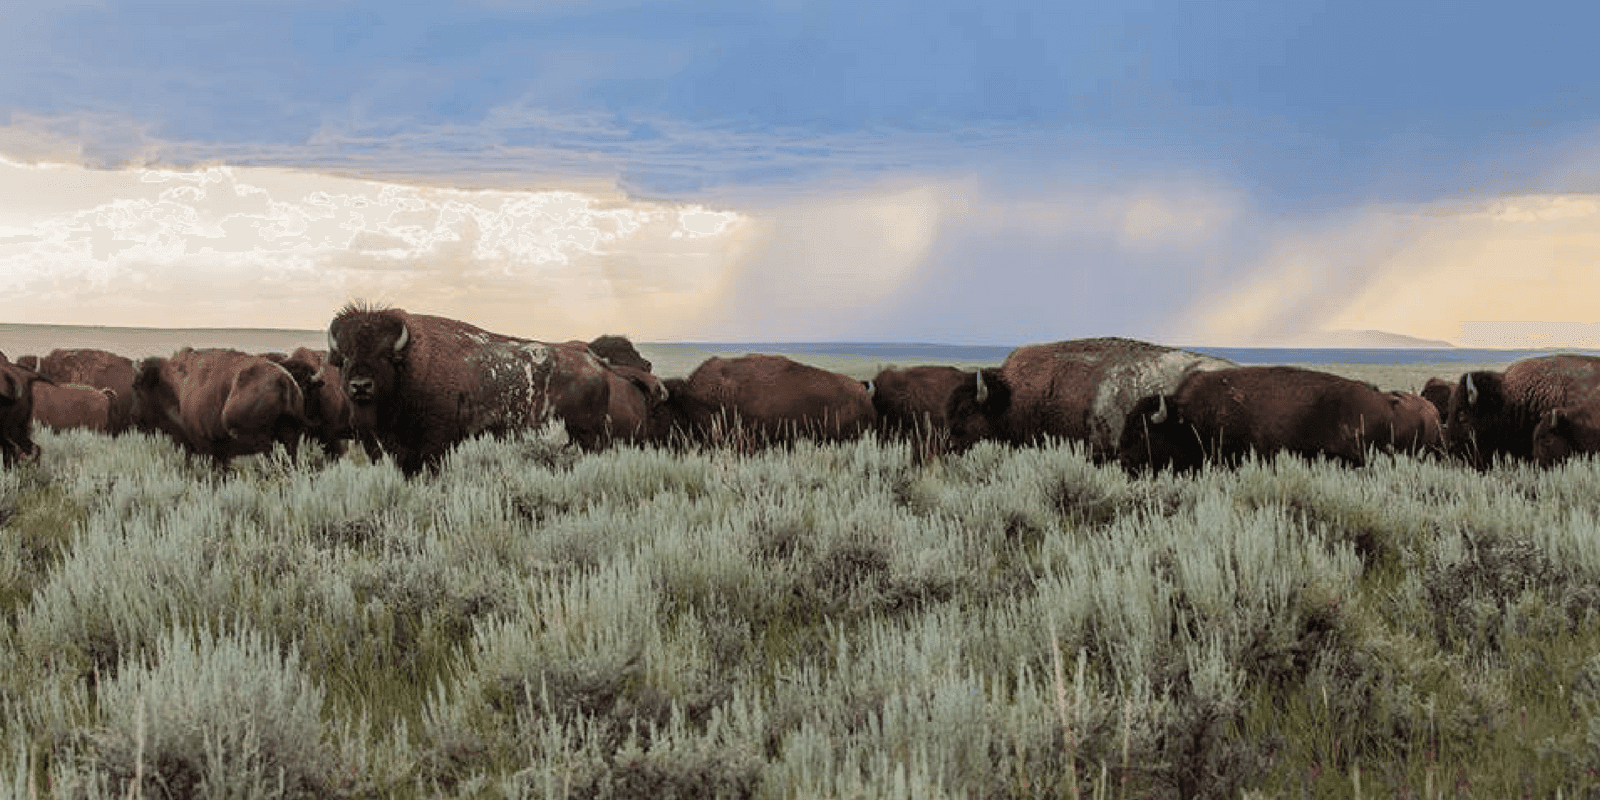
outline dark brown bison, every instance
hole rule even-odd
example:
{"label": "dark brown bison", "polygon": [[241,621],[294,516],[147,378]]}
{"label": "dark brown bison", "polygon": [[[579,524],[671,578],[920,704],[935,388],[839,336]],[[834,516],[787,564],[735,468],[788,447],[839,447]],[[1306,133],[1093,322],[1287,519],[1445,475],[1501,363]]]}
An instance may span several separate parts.
{"label": "dark brown bison", "polygon": [[114,391],[115,395],[108,412],[108,432],[116,436],[132,425],[134,362],[130,359],[104,350],[92,349],[55,349],[40,361],[39,372],[58,383],[76,383]]}
{"label": "dark brown bison", "polygon": [[1434,406],[1438,413],[1442,424],[1446,424],[1448,420],[1450,401],[1455,392],[1456,384],[1444,380],[1436,377],[1430,377],[1421,391],[1421,396]]}
{"label": "dark brown bison", "polygon": [[[610,439],[633,442],[651,439],[650,424],[656,408],[667,400],[668,392],[663,383],[649,371],[651,363],[640,356],[631,343],[621,337],[602,337],[590,343],[568,342],[566,347],[585,347],[601,359],[604,366],[609,389],[607,412],[607,432]],[[601,351],[594,351],[595,342],[610,341],[601,345]]]}
{"label": "dark brown bison", "polygon": [[1179,349],[1114,336],[1020,347],[1010,353],[999,369],[982,369],[973,381],[953,389],[946,403],[951,448],[959,452],[986,437],[1021,445],[1032,444],[1045,437],[1058,437],[1086,442],[1096,460],[1114,456],[1127,414],[1142,397],[1170,393],[1192,373],[1233,367],[1231,362]]}
{"label": "dark brown bison", "polygon": [[1323,455],[1354,465],[1364,465],[1368,446],[1413,451],[1438,438],[1435,410],[1417,395],[1381,392],[1366,384],[1330,374],[1291,367],[1242,367],[1193,373],[1173,393],[1143,397],[1130,412],[1122,431],[1117,458],[1128,472],[1171,467],[1178,471],[1196,469],[1208,460],[1234,465],[1248,452],[1266,456],[1283,450],[1307,456]]}
{"label": "dark brown bison", "polygon": [[1420,395],[1407,392],[1392,391],[1387,393],[1391,406],[1391,415],[1380,423],[1388,423],[1387,436],[1381,427],[1375,442],[1394,452],[1427,453],[1443,451],[1444,439],[1441,416],[1437,408],[1428,400]]}
{"label": "dark brown bison", "polygon": [[919,366],[908,368],[887,368],[879,371],[872,381],[875,388],[872,399],[878,418],[879,431],[886,437],[944,435],[949,427],[945,404],[957,387],[975,381],[975,373],[947,366]]}
{"label": "dark brown bison", "polygon": [[12,363],[0,352],[0,457],[6,467],[37,459],[41,449],[32,439],[32,411],[36,384],[51,384],[50,380],[36,372]]}
{"label": "dark brown bison", "polygon": [[408,477],[427,466],[436,469],[446,452],[460,441],[485,432],[500,436],[519,429],[536,428],[553,418],[561,419],[572,441],[587,449],[601,445],[606,435],[609,386],[605,366],[588,349],[549,344],[492,333],[464,322],[436,316],[410,314],[401,309],[374,309],[352,305],[340,310],[329,326],[329,365],[341,370],[341,383],[353,407],[352,421],[357,431],[370,431]]}
{"label": "dark brown bison", "polygon": [[305,430],[304,394],[291,373],[266,358],[233,350],[184,348],[169,358],[153,357],[140,361],[134,382],[133,422],[138,429],[149,432],[165,432],[192,454],[210,456],[215,466],[222,469],[235,456],[271,452],[275,443],[282,443],[292,457]]}
{"label": "dark brown bison", "polygon": [[358,440],[371,461],[375,462],[382,457],[381,448],[372,434],[357,431],[353,424],[354,408],[344,393],[340,370],[327,363],[326,352],[302,347],[290,354],[268,353],[263,356],[285,367],[301,387],[305,400],[306,434],[320,443],[325,454],[335,457],[345,453],[347,440]]}
{"label": "dark brown bison", "polygon": [[585,347],[606,366],[609,389],[607,416],[608,435],[614,440],[641,441],[649,438],[649,423],[656,407],[666,399],[667,391],[659,379],[651,373],[652,365],[625,336],[603,335],[586,344],[576,341],[565,343],[569,347]]}
{"label": "dark brown bison", "polygon": [[1600,407],[1592,397],[1588,402],[1546,412],[1535,427],[1532,443],[1531,456],[1539,465],[1548,467],[1577,455],[1600,452]]}
{"label": "dark brown bison", "polygon": [[101,389],[81,384],[48,384],[42,383],[34,388],[32,415],[34,422],[59,430],[74,428],[83,428],[102,433],[109,432],[109,412],[116,393],[110,389]]}
{"label": "dark brown bison", "polygon": [[1458,382],[1446,423],[1446,438],[1451,453],[1462,457],[1475,467],[1486,468],[1497,455],[1523,459],[1531,457],[1535,430],[1541,419],[1551,411],[1579,404],[1600,386],[1600,358],[1573,354],[1562,354],[1526,359],[1512,364],[1503,372],[1477,371],[1464,374]]}
{"label": "dark brown bison", "polygon": [[866,385],[859,380],[774,355],[750,355],[729,359],[712,357],[697,367],[686,380],[667,380],[667,400],[658,406],[651,425],[653,436],[660,441],[682,435],[693,441],[770,443],[788,441],[800,435],[832,440],[856,437],[875,424],[876,414]]}

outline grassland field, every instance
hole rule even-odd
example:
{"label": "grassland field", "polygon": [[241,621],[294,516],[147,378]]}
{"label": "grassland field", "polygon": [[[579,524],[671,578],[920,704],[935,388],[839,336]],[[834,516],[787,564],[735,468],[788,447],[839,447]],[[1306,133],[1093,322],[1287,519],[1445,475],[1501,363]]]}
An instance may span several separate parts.
{"label": "grassland field", "polygon": [[[1447,461],[1377,455],[1361,470],[1289,457],[1191,476],[1133,479],[1066,444],[1020,450],[985,443],[962,455],[920,461],[908,444],[865,440],[748,452],[623,447],[580,456],[551,430],[463,444],[437,474],[406,482],[390,463],[313,453],[242,458],[223,476],[159,438],[42,431],[40,463],[0,474],[0,797],[1121,798],[1600,797],[1600,465],[1585,459],[1548,471],[1507,464],[1481,474]],[[1474,365],[1319,365],[1388,389],[1416,390],[1431,375],[1451,378]],[[685,374],[703,355],[646,352],[662,375]],[[805,357],[814,364],[869,378],[878,360]]]}

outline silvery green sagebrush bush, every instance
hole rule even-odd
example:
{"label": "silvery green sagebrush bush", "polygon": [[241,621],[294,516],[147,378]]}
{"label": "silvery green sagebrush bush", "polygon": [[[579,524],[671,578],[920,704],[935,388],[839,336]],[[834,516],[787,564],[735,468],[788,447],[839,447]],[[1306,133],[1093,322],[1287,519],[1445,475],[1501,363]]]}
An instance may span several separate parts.
{"label": "silvery green sagebrush bush", "polygon": [[[308,453],[251,457],[218,474],[153,436],[104,437],[41,432],[40,465],[0,474],[0,571],[0,794],[122,798],[137,773],[148,797],[172,787],[224,796],[469,797],[1128,797],[1349,796],[1355,771],[1366,795],[1428,796],[1462,784],[1495,795],[1576,796],[1595,791],[1600,586],[1600,467],[1581,459],[1544,472],[1512,464],[1479,474],[1447,461],[1377,456],[1362,470],[1295,458],[1249,460],[1238,469],[1132,479],[1068,444],[1015,449],[984,442],[963,455],[928,458],[907,443],[862,441],[753,450],[630,447],[579,455],[548,432],[465,443],[436,474],[405,481],[390,462]],[[218,711],[246,701],[274,711],[259,716]]]}

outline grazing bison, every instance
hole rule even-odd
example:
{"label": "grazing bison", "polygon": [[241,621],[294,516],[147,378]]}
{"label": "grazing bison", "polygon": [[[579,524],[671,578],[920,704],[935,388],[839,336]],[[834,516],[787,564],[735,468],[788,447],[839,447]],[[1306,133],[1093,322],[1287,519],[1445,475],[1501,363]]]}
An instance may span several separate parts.
{"label": "grazing bison", "polygon": [[1437,422],[1433,407],[1416,395],[1381,392],[1366,384],[1334,375],[1292,367],[1243,367],[1193,373],[1172,393],[1144,397],[1130,411],[1121,435],[1118,458],[1125,470],[1135,473],[1147,467],[1157,471],[1170,465],[1178,472],[1198,468],[1208,459],[1232,465],[1248,452],[1269,455],[1283,450],[1308,456],[1323,455],[1354,465],[1364,464],[1368,445],[1410,450],[1438,440]]}
{"label": "grazing bison", "polygon": [[134,382],[133,422],[140,431],[165,432],[192,454],[209,456],[217,468],[224,468],[233,456],[271,452],[274,443],[282,443],[292,457],[305,428],[304,394],[289,371],[265,358],[233,350],[184,348],[169,358],[153,357],[140,361]]}
{"label": "grazing bison", "polygon": [[1531,458],[1535,428],[1549,412],[1578,404],[1600,387],[1600,358],[1573,354],[1562,354],[1521,360],[1511,365],[1503,372],[1479,371],[1464,374],[1458,382],[1446,423],[1446,436],[1449,450],[1480,469],[1486,468],[1498,453],[1515,458]]}
{"label": "grazing bison", "polygon": [[1560,409],[1552,409],[1541,417],[1533,433],[1531,456],[1539,465],[1549,467],[1576,455],[1600,452],[1600,407],[1593,397],[1588,401]]}
{"label": "grazing bison", "polygon": [[22,462],[37,459],[41,449],[32,439],[32,414],[35,384],[51,384],[50,380],[34,371],[12,363],[0,352],[0,457],[7,468]]}
{"label": "grazing bison", "polygon": [[305,402],[306,434],[320,443],[325,454],[333,458],[344,454],[347,440],[359,440],[370,461],[381,459],[382,451],[375,438],[369,433],[358,432],[353,425],[354,408],[344,393],[339,369],[328,364],[325,352],[302,347],[290,354],[268,353],[263,356],[285,367],[301,387]]}
{"label": "grazing bison", "polygon": [[650,437],[649,424],[656,407],[667,399],[667,391],[659,379],[651,373],[652,363],[641,355],[631,341],[624,336],[604,335],[586,344],[576,341],[565,343],[565,347],[585,347],[605,365],[609,390],[607,417],[608,436],[614,440],[643,441]]}
{"label": "grazing bison", "polygon": [[667,380],[668,400],[658,406],[651,425],[653,436],[659,440],[673,437],[674,432],[695,441],[714,442],[732,435],[735,442],[749,436],[762,443],[786,441],[801,435],[833,440],[855,437],[875,424],[876,415],[867,386],[859,380],[774,355],[749,355],[730,359],[712,357],[697,367],[686,380]]}
{"label": "grazing bison", "polygon": [[369,431],[409,477],[426,466],[436,470],[447,450],[464,440],[484,432],[497,435],[540,426],[552,418],[561,418],[571,439],[586,449],[597,447],[605,438],[610,390],[605,367],[588,349],[554,345],[492,333],[467,323],[441,317],[351,305],[341,309],[330,324],[328,364],[341,370],[341,384],[353,407],[352,421],[357,431]]}
{"label": "grazing bison", "polygon": [[879,430],[885,437],[939,435],[948,431],[949,425],[946,413],[946,403],[952,392],[960,386],[975,380],[975,373],[947,366],[919,366],[908,368],[887,368],[880,371],[872,381],[875,387],[872,399],[878,418]]}
{"label": "grazing bison", "polygon": [[1435,377],[1430,377],[1421,391],[1421,396],[1434,406],[1438,413],[1442,424],[1447,424],[1450,411],[1450,401],[1454,394],[1457,385]]}
{"label": "grazing bison", "polygon": [[114,390],[97,388],[81,384],[46,384],[37,385],[34,390],[32,416],[34,422],[59,430],[74,428],[83,428],[102,433],[109,432],[109,416],[112,403],[116,396]]}
{"label": "grazing bison", "polygon": [[637,442],[652,439],[651,422],[658,407],[668,399],[668,390],[662,381],[645,369],[608,363],[605,368],[609,391],[607,414],[607,434],[614,440]]}
{"label": "grazing bison", "polygon": [[1123,424],[1133,406],[1143,397],[1171,392],[1192,373],[1233,367],[1229,361],[1136,340],[1110,337],[1025,346],[1012,351],[998,369],[981,369],[974,380],[951,391],[946,407],[951,434],[951,449],[961,451],[982,439],[991,438],[1018,444],[1031,444],[1045,437],[1059,437],[1087,442],[1095,459],[1111,458],[1117,451]]}
{"label": "grazing bison", "polygon": [[1444,439],[1441,416],[1435,405],[1421,395],[1406,392],[1392,391],[1385,394],[1391,405],[1391,415],[1386,419],[1379,420],[1380,426],[1376,437],[1371,440],[1391,451],[1413,453],[1436,452],[1443,449]]}
{"label": "grazing bison", "polygon": [[76,383],[114,391],[115,395],[108,412],[108,432],[116,436],[132,426],[134,364],[131,359],[104,350],[92,349],[55,349],[40,361],[39,372],[58,383]]}

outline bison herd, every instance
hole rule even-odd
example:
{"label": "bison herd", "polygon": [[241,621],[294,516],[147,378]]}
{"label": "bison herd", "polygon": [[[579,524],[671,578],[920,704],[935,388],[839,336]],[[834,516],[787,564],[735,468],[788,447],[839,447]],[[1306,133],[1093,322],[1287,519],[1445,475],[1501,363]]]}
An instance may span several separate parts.
{"label": "bison herd", "polygon": [[355,440],[374,461],[388,455],[408,477],[438,466],[452,446],[480,434],[504,435],[559,420],[573,443],[589,451],[617,442],[771,444],[796,438],[847,439],[871,430],[886,438],[911,438],[940,450],[961,451],[986,438],[1024,446],[1052,438],[1081,441],[1097,462],[1115,460],[1130,472],[1194,469],[1209,461],[1232,465],[1247,454],[1298,453],[1361,466],[1370,452],[1447,453],[1483,469],[1498,456],[1549,465],[1572,455],[1600,451],[1600,358],[1568,354],[1525,359],[1500,372],[1469,372],[1454,383],[1432,378],[1420,394],[1389,392],[1340,376],[1287,366],[1242,366],[1196,353],[1122,338],[1084,339],[1016,348],[999,367],[966,372],[946,365],[885,369],[866,382],[773,355],[707,359],[686,377],[661,379],[625,337],[550,343],[499,335],[454,319],[353,305],[340,309],[327,330],[327,350],[255,355],[229,349],[190,349],[137,362],[102,350],[57,350],[44,357],[0,358],[0,446],[7,467],[39,456],[30,431],[34,421],[56,428],[84,427],[114,435],[130,429],[165,433],[189,452],[224,467],[233,456],[269,452],[279,443],[292,455],[307,437],[334,455]]}

